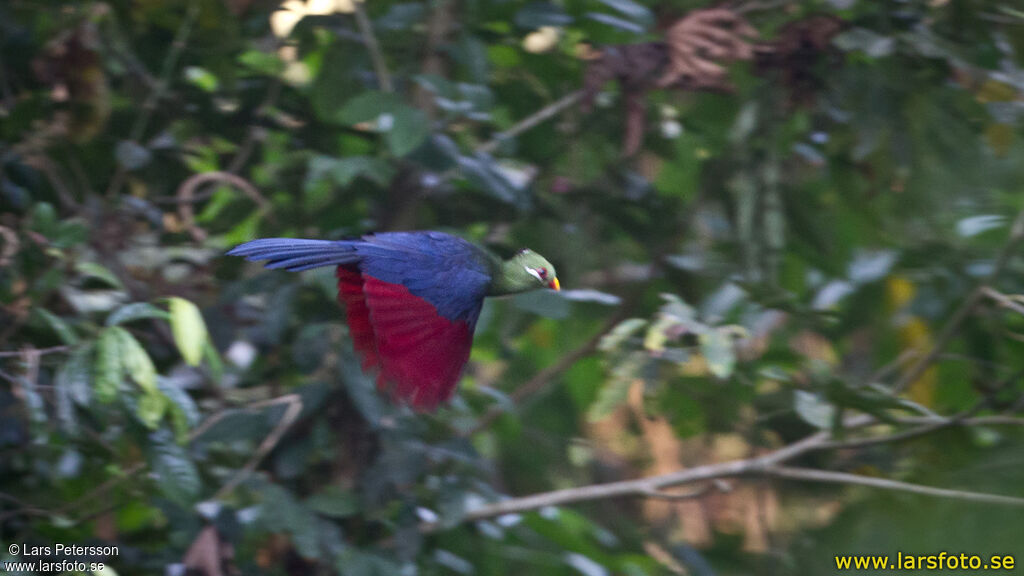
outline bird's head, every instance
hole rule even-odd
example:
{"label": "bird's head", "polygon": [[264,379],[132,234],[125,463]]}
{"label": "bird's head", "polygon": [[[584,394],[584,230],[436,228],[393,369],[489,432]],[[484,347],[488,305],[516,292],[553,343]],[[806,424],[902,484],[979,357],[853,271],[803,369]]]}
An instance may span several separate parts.
{"label": "bird's head", "polygon": [[555,290],[560,290],[560,285],[554,266],[542,256],[528,249],[523,249],[503,263],[500,284],[502,288],[501,292],[522,292],[546,287]]}

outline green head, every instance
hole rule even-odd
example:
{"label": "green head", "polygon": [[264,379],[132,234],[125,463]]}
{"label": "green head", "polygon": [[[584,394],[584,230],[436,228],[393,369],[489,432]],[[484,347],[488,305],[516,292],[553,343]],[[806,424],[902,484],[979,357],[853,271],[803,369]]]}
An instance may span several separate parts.
{"label": "green head", "polygon": [[546,287],[555,290],[560,290],[560,286],[554,266],[542,256],[525,248],[510,258],[501,263],[500,271],[495,279],[491,294],[497,295],[523,292]]}

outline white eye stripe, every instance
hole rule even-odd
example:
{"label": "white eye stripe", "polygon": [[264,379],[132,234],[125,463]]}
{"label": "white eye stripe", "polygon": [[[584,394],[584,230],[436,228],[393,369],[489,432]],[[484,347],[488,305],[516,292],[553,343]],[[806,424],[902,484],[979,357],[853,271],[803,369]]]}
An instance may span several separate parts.
{"label": "white eye stripe", "polygon": [[524,269],[531,275],[535,277],[539,281],[543,282],[543,279],[537,270],[534,269],[524,265]]}

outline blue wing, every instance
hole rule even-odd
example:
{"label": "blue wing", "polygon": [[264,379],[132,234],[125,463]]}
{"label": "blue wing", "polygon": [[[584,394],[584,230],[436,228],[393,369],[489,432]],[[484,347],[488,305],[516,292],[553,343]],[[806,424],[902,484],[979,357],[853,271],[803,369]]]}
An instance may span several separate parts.
{"label": "blue wing", "polygon": [[358,240],[335,241],[279,238],[254,240],[232,249],[227,255],[241,256],[251,261],[268,260],[267,268],[298,271],[327,266],[355,266],[364,274],[386,282],[404,285],[413,294],[427,301],[437,308],[439,314],[451,320],[462,320],[474,326],[492,278],[488,255],[464,239],[438,232],[392,232],[365,236]]}

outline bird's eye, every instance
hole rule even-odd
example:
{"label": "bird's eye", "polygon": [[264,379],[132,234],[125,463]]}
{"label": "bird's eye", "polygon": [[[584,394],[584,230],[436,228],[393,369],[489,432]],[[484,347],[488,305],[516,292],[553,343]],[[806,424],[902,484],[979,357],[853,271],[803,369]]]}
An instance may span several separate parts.
{"label": "bird's eye", "polygon": [[546,268],[542,267],[536,270],[541,278],[542,279],[546,279],[548,272]]}

